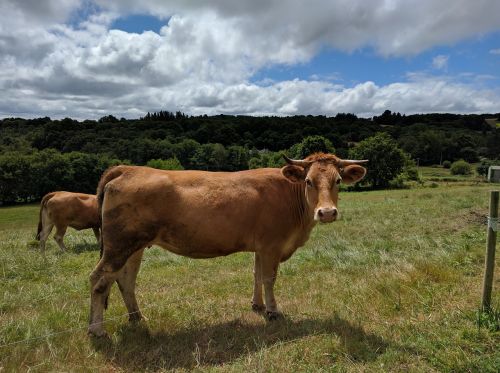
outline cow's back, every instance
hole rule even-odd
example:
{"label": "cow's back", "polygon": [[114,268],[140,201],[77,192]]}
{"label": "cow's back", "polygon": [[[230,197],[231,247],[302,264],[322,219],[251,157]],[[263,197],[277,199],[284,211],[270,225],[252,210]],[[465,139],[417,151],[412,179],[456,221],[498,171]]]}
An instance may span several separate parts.
{"label": "cow's back", "polygon": [[96,228],[100,226],[97,204],[97,197],[94,195],[61,191],[56,193],[47,202],[45,207],[52,221],[58,225],[62,225],[69,226],[78,230],[92,228]]}

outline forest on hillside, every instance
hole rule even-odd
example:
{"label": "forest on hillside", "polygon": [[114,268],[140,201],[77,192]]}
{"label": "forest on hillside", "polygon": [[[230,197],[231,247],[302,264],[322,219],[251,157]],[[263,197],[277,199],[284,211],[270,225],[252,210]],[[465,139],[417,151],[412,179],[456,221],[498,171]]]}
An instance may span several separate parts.
{"label": "forest on hillside", "polygon": [[[382,115],[371,118],[360,118],[353,114],[338,113],[335,117],[317,116],[262,117],[220,115],[214,116],[193,116],[165,111],[150,113],[139,119],[119,119],[109,115],[96,120],[79,121],[72,119],[52,120],[48,117],[35,119],[7,118],[0,120],[0,203],[35,200],[48,191],[59,189],[93,192],[101,173],[110,165],[124,163],[143,165],[153,161],[170,160],[170,168],[233,171],[258,167],[276,167],[282,164],[281,151],[292,157],[306,156],[309,150],[318,150],[312,144],[321,143],[319,150],[333,151],[341,157],[349,157],[359,143],[381,133],[392,140],[409,158],[421,165],[431,165],[461,159],[471,162],[500,158],[500,125],[487,119],[500,118],[500,113],[479,115],[433,114],[403,115],[386,110]],[[313,139],[308,146],[302,144],[305,138]]]}

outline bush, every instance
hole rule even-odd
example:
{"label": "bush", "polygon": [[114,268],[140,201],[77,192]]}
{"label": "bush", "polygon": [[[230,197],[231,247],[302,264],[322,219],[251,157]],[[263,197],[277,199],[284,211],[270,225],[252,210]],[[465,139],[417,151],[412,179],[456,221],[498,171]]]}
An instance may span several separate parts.
{"label": "bush", "polygon": [[408,180],[416,181],[420,181],[420,176],[416,167],[406,167],[404,173],[405,178]]}
{"label": "bush", "polygon": [[450,171],[452,175],[470,175],[472,172],[472,168],[470,164],[463,160],[458,160],[451,165]]}
{"label": "bush", "polygon": [[365,180],[370,183],[373,187],[378,188],[388,187],[391,181],[402,172],[409,158],[398,146],[396,142],[386,133],[379,133],[374,136],[361,141],[355,148],[350,151],[350,158],[361,159],[368,159],[369,161],[367,168],[368,171]]}
{"label": "bush", "polygon": [[404,189],[409,187],[405,184],[406,177],[405,176],[405,175],[401,174],[397,176],[389,182],[389,187],[392,189]]}
{"label": "bush", "polygon": [[420,181],[420,176],[418,172],[418,169],[414,160],[412,159],[407,155],[406,156],[405,163],[402,175],[406,180],[416,181]]}
{"label": "bush", "polygon": [[447,160],[444,160],[442,164],[443,168],[448,169],[450,169],[451,165],[451,162]]}
{"label": "bush", "polygon": [[152,159],[148,161],[146,165],[153,168],[165,170],[181,170],[185,169],[183,167],[177,158],[170,158],[165,160],[161,159]]}

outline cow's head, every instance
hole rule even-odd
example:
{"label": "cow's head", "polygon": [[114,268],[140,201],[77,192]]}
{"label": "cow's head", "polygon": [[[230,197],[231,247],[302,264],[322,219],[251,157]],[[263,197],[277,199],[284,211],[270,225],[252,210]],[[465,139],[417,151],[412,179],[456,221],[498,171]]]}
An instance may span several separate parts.
{"label": "cow's head", "polygon": [[311,210],[314,214],[314,220],[322,222],[331,222],[336,220],[339,216],[337,205],[339,188],[341,182],[345,184],[352,184],[362,179],[366,173],[366,169],[359,165],[368,162],[368,160],[343,160],[331,154],[319,153],[315,153],[302,160],[293,160],[283,156],[288,164],[282,168],[281,172],[286,178],[295,183],[302,183],[305,189],[305,194],[306,200]]}

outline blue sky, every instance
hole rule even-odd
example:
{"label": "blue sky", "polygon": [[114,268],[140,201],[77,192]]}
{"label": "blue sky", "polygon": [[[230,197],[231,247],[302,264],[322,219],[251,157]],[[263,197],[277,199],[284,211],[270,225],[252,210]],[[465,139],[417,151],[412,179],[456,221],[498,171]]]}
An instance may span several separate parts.
{"label": "blue sky", "polygon": [[130,15],[125,17],[121,17],[114,20],[110,25],[110,29],[116,29],[125,31],[131,33],[142,33],[145,31],[152,31],[159,34],[162,27],[168,24],[168,19],[161,19],[157,17],[150,15],[140,14],[135,15]]}
{"label": "blue sky", "polygon": [[[424,74],[454,77],[458,80],[466,82],[473,78],[479,78],[482,85],[491,88],[496,88],[500,86],[500,55],[491,53],[500,43],[500,32],[494,32],[487,35],[470,40],[463,41],[451,46],[437,46],[416,55],[391,57],[378,55],[372,48],[364,48],[350,52],[345,52],[329,48],[325,48],[308,62],[290,66],[286,65],[273,66],[262,69],[255,74],[253,81],[259,81],[268,78],[275,80],[306,79],[328,79],[349,86],[353,86],[361,82],[369,80],[380,86],[407,80],[410,74],[416,72]],[[433,59],[439,56],[446,56],[446,64],[441,67],[434,66]]]}
{"label": "blue sky", "polygon": [[207,114],[283,115],[308,114],[334,115],[338,112],[350,112],[367,117],[380,114],[385,109],[411,114],[423,112],[500,113],[500,2],[495,0],[444,0],[440,1],[422,0],[325,1],[271,0],[264,2],[235,2],[231,0],[206,0],[201,7],[195,3],[178,0],[144,0],[139,3],[131,0],[48,0],[44,2],[7,0],[0,5],[0,56],[0,116],[38,116],[94,118],[109,114],[134,118],[155,110],[180,110],[192,115]]}

